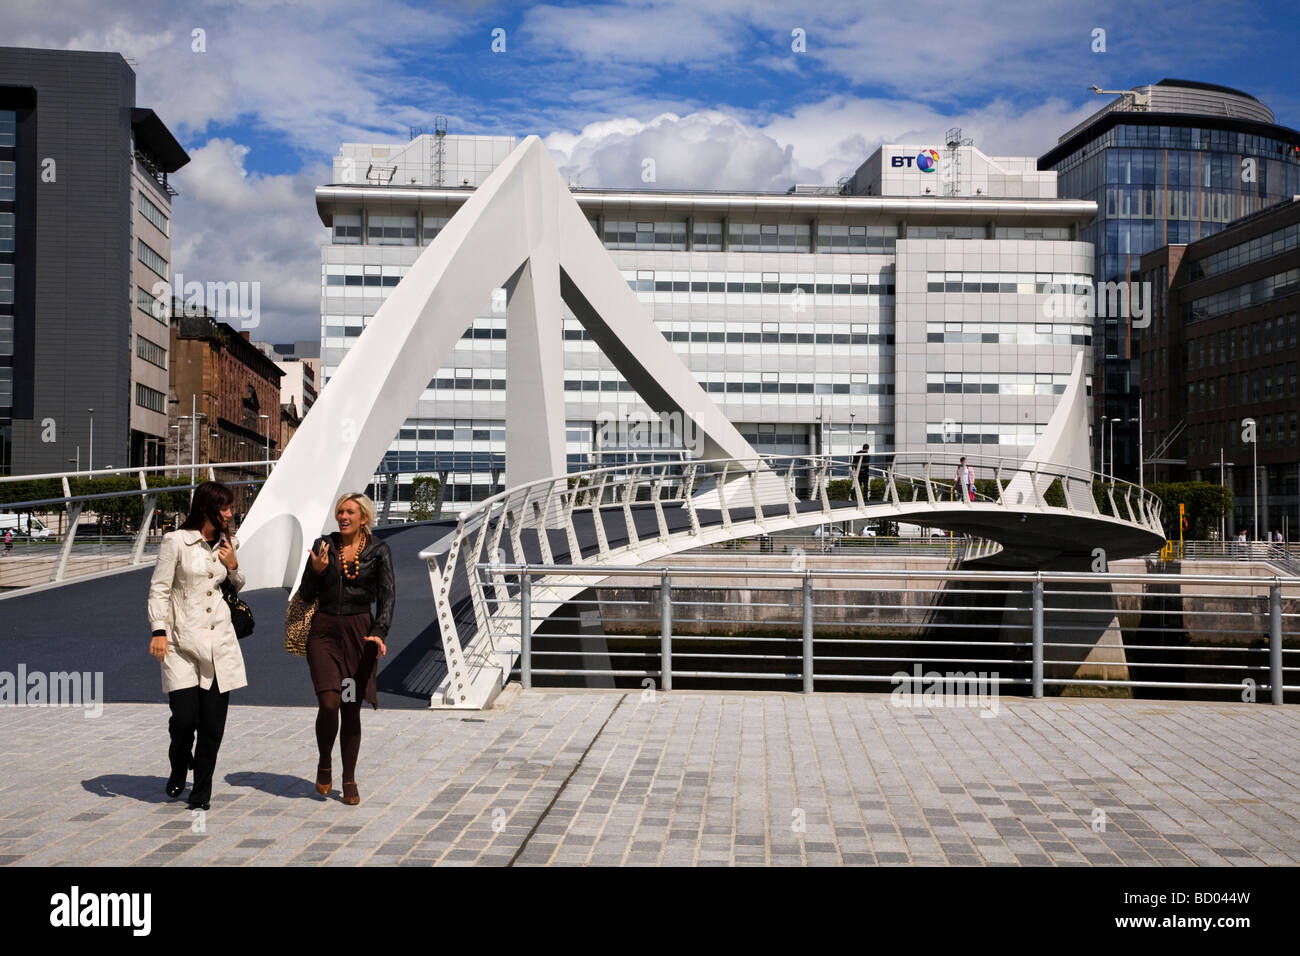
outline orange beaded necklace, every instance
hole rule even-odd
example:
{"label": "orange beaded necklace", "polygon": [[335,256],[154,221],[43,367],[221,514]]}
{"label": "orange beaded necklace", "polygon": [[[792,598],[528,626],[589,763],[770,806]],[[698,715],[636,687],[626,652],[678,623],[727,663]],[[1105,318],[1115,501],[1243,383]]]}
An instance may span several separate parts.
{"label": "orange beaded necklace", "polygon": [[359,556],[368,541],[367,533],[363,525],[359,533],[359,541],[353,546],[353,556],[350,562],[341,551],[341,569],[344,577],[350,580],[356,580],[359,575]]}

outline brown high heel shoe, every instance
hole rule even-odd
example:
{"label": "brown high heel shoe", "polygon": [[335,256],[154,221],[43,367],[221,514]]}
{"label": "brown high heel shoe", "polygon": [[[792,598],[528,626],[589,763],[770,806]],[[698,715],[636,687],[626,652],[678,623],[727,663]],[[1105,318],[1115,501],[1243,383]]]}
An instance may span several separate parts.
{"label": "brown high heel shoe", "polygon": [[342,785],[343,797],[342,802],[347,805],[354,806],[360,804],[360,799],[358,789],[355,782],[344,781]]}
{"label": "brown high heel shoe", "polygon": [[317,777],[315,786],[318,793],[323,796],[328,796],[330,792],[332,784],[332,768],[322,768],[318,767]]}

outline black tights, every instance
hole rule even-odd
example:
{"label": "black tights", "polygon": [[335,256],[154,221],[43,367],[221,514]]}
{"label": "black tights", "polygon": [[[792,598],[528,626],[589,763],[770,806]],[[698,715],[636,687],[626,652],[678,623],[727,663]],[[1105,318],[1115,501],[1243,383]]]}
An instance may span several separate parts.
{"label": "black tights", "polygon": [[[361,725],[360,721],[361,701],[342,702],[340,691],[330,691],[318,692],[319,707],[315,727],[320,757],[318,767],[323,768],[331,767],[331,758],[336,735],[340,737],[340,745],[342,756],[343,782],[354,782],[361,737]],[[340,710],[342,726],[340,735]]]}

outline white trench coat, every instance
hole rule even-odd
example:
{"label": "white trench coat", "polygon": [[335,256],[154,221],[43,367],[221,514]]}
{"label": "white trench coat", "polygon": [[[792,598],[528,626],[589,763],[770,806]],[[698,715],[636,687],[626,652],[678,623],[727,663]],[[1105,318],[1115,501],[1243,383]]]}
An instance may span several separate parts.
{"label": "white trench coat", "polygon": [[[210,689],[215,678],[222,693],[247,686],[242,652],[220,586],[227,576],[238,589],[244,585],[244,576],[239,569],[229,572],[197,530],[178,530],[164,535],[149,589],[148,610],[151,630],[165,630],[170,648],[161,665],[163,691],[169,692],[195,686]],[[230,535],[231,546],[238,548],[237,539]]]}

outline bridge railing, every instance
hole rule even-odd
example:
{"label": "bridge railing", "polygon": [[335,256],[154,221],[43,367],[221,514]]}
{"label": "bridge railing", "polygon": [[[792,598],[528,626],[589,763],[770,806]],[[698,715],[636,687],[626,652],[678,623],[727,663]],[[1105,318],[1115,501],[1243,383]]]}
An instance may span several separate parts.
{"label": "bridge railing", "polygon": [[[150,540],[156,525],[156,505],[166,496],[190,492],[205,480],[217,480],[217,473],[270,467],[265,460],[101,469],[0,477],[0,512],[28,516],[27,537],[0,563],[0,587],[7,591],[49,583],[59,583],[94,574],[143,564],[156,557],[157,541]],[[102,510],[117,510],[123,500],[131,503],[128,507],[135,528],[127,534],[103,534]],[[32,533],[31,515],[61,514],[66,529],[41,538]],[[78,540],[83,514],[102,513],[95,537]],[[123,477],[136,480],[138,487],[95,491],[95,481]],[[229,486],[261,484],[266,478],[225,478],[220,479]],[[150,483],[150,478],[165,478],[170,474],[178,477],[174,484]],[[128,516],[121,516],[120,523],[127,524]],[[138,515],[134,502],[139,499]]]}
{"label": "bridge railing", "polygon": [[[961,456],[954,454],[895,455],[867,463],[856,456],[759,456],[753,459],[629,462],[541,479],[506,490],[460,513],[454,533],[420,553],[428,565],[448,673],[441,700],[452,707],[465,705],[510,666],[519,648],[519,631],[498,611],[511,606],[516,593],[501,575],[482,580],[476,568],[525,554],[525,534],[544,564],[553,563],[552,541],[562,542],[572,564],[609,564],[617,557],[645,560],[674,551],[673,538],[689,537],[695,546],[752,534],[868,516],[867,508],[950,507],[954,504],[953,483]],[[1138,526],[1159,533],[1160,500],[1128,483],[1109,481],[1099,486],[1092,472],[1002,457],[966,455],[977,482],[974,498],[956,496],[959,507],[984,510],[1057,511]],[[830,483],[846,479],[846,500],[831,501]],[[614,517],[624,536],[611,546],[606,517]],[[667,505],[674,506],[674,520],[684,510],[685,522],[670,530]],[[595,537],[584,553],[579,528]],[[458,601],[458,582],[468,592]]]}
{"label": "bridge railing", "polygon": [[[918,684],[940,682],[938,706],[944,706],[944,679],[976,680],[995,705],[999,690],[1042,697],[1050,690],[1072,696],[1198,696],[1209,699],[1282,704],[1285,691],[1300,691],[1300,578],[1154,574],[925,570],[818,570],[794,563],[787,569],[740,567],[591,567],[583,565],[493,565],[480,568],[484,577],[505,576],[522,595],[514,610],[522,637],[517,672],[523,686],[601,686],[671,690],[685,680],[693,688],[852,689],[876,687],[910,692],[904,706],[929,706]],[[572,597],[556,596],[544,583],[559,578],[587,585]]]}

